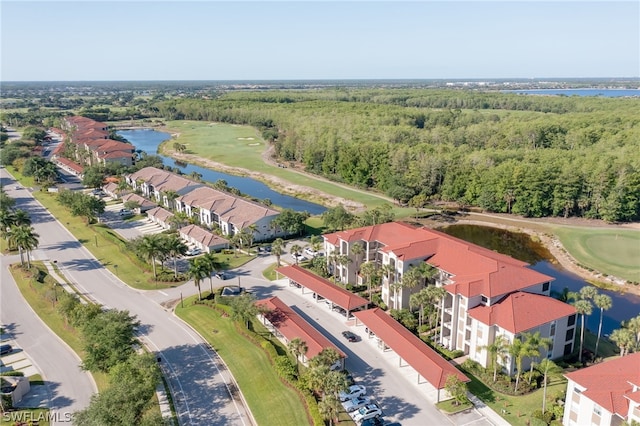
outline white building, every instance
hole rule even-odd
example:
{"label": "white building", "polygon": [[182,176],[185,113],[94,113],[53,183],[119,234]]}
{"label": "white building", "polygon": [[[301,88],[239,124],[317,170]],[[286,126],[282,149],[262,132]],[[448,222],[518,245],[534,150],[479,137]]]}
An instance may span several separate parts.
{"label": "white building", "polygon": [[563,421],[563,425],[568,426],[588,425],[605,426],[615,426],[627,424],[640,424],[640,352],[632,354],[569,373],[565,375],[568,380]]}

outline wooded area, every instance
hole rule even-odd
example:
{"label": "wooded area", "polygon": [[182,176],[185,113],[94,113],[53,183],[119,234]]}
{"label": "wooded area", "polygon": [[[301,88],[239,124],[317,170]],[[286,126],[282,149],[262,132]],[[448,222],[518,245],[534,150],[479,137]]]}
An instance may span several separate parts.
{"label": "wooded area", "polygon": [[251,125],[260,129],[265,138],[273,143],[280,162],[299,162],[310,172],[356,186],[382,191],[400,202],[419,208],[433,201],[454,201],[463,206],[478,206],[488,211],[511,213],[532,217],[553,216],[599,218],[612,222],[640,220],[640,101],[636,98],[615,98],[517,95],[509,93],[427,89],[337,89],[294,91],[230,92],[209,99],[177,99],[155,102],[147,107],[150,114],[166,118],[214,121]]}

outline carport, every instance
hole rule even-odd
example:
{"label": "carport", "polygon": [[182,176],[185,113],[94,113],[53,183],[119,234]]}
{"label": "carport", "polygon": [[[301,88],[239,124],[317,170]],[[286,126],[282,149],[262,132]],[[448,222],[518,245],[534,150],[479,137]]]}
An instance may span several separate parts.
{"label": "carport", "polygon": [[[370,337],[374,333],[382,345],[382,349],[391,348],[399,357],[399,367],[408,365],[418,372],[417,380],[419,385],[421,377],[425,379],[437,389],[437,401],[440,402],[440,390],[444,388],[448,375],[455,374],[463,383],[471,380],[451,364],[434,350],[380,308],[376,308],[363,311],[355,312],[356,326],[360,322],[368,328]],[[407,365],[402,365],[404,360]]]}
{"label": "carport", "polygon": [[340,370],[344,370],[344,366],[346,354],[335,345],[328,340],[325,336],[276,296],[270,298],[257,301],[256,305],[267,310],[259,315],[264,325],[279,339],[287,345],[293,340],[297,338],[306,344],[306,352],[302,354],[302,360],[303,364],[307,365],[307,361],[313,358],[325,349],[333,349],[340,355],[340,359],[336,365]]}
{"label": "carport", "polygon": [[368,306],[369,302],[368,300],[336,285],[330,281],[323,278],[297,265],[292,265],[276,269],[276,272],[283,275],[289,279],[289,285],[301,287],[303,295],[306,288],[316,295],[316,300],[321,300],[317,297],[323,298],[345,310],[348,319],[353,311]]}

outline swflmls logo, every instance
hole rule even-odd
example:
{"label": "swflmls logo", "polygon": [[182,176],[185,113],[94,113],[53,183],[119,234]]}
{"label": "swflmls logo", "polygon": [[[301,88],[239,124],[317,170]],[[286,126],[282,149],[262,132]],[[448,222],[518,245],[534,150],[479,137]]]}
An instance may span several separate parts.
{"label": "swflmls logo", "polygon": [[32,424],[39,422],[71,422],[72,418],[72,414],[68,412],[52,412],[46,411],[30,412],[27,411],[23,412],[6,412],[2,413],[2,421],[5,422],[23,424],[21,423]]}

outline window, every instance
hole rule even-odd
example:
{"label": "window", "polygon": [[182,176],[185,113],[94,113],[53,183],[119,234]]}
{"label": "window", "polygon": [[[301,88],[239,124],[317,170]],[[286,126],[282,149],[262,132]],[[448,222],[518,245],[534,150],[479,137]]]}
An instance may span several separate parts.
{"label": "window", "polygon": [[569,327],[574,325],[576,320],[576,315],[574,314],[570,316],[569,316],[567,324]]}
{"label": "window", "polygon": [[481,299],[481,303],[484,305],[486,305],[488,301],[488,298],[486,296],[482,296]]}
{"label": "window", "polygon": [[574,329],[569,329],[571,330],[567,330],[565,340],[565,342],[570,341],[572,341],[574,336]]}
{"label": "window", "polygon": [[595,405],[594,406],[593,411],[595,415],[601,416],[601,408],[599,406]]}
{"label": "window", "polygon": [[549,282],[545,282],[542,287],[542,291],[545,292],[549,290],[549,286],[550,286]]}
{"label": "window", "polygon": [[554,320],[551,324],[550,331],[550,336],[554,336],[555,335],[556,327],[556,323]]}
{"label": "window", "polygon": [[567,355],[571,354],[572,350],[572,344],[570,343],[565,345],[563,355]]}

